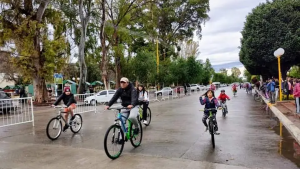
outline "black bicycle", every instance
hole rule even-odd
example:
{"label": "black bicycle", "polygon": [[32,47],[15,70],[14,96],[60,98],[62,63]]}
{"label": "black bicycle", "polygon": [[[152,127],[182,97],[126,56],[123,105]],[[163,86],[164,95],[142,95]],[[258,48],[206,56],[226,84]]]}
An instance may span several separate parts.
{"label": "black bicycle", "polygon": [[[46,131],[48,138],[52,140],[56,140],[61,134],[62,130],[62,119],[65,123],[66,125],[67,121],[64,119],[63,114],[67,112],[64,112],[64,108],[66,108],[66,106],[55,106],[55,108],[59,108],[60,109],[57,116],[53,118],[49,121],[47,126]],[[79,114],[74,114],[75,118],[70,122],[70,128],[73,133],[77,133],[81,130],[82,126],[82,116]],[[70,116],[69,117],[70,119]]]}
{"label": "black bicycle", "polygon": [[[146,126],[149,126],[151,122],[151,110],[148,106],[147,110],[147,114],[146,112],[147,117],[146,120],[147,118],[147,123],[142,123]],[[143,106],[141,105],[139,105],[139,120],[142,121],[143,121]]]}
{"label": "black bicycle", "polygon": [[215,148],[215,139],[214,135],[219,135],[219,133],[216,133],[215,129],[216,125],[215,126],[216,122],[215,123],[216,119],[215,115],[213,115],[213,111],[217,111],[219,109],[214,108],[210,108],[210,109],[199,110],[202,111],[209,111],[209,119],[208,117],[209,121],[208,125],[209,129],[209,133],[211,134],[211,139],[213,148]]}

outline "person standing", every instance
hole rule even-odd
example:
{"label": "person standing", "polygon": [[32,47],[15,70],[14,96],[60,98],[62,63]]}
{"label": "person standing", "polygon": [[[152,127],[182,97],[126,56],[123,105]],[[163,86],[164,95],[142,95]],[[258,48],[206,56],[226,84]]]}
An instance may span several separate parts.
{"label": "person standing", "polygon": [[297,114],[300,114],[300,83],[299,78],[296,82],[293,93],[295,99],[296,111]]}
{"label": "person standing", "polygon": [[275,80],[275,100],[279,99],[278,98],[279,90],[279,82],[277,78]]}

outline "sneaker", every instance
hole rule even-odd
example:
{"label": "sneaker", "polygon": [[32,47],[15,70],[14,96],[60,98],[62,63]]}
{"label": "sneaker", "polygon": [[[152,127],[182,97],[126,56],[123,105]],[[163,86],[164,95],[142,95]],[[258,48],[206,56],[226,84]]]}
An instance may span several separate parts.
{"label": "sneaker", "polygon": [[139,133],[139,128],[135,128],[133,132],[134,135],[138,135]]}
{"label": "sneaker", "polygon": [[145,119],[143,122],[144,124],[148,124],[148,123]]}
{"label": "sneaker", "polygon": [[209,131],[208,130],[208,127],[206,127],[205,132]]}
{"label": "sneaker", "polygon": [[65,126],[63,128],[63,132],[65,132],[69,127],[68,123],[67,125],[66,123]]}

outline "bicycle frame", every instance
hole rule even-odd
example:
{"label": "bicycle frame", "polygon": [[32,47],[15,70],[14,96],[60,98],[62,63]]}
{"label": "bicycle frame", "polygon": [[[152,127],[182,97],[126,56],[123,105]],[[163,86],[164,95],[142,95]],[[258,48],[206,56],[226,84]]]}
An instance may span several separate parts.
{"label": "bicycle frame", "polygon": [[[116,125],[119,120],[121,123],[121,127],[125,134],[125,137],[129,140],[131,137],[131,133],[128,132],[131,131],[131,123],[132,123],[127,117],[122,115],[121,112],[118,112],[117,119],[116,118],[115,123]],[[126,129],[125,122],[124,123],[123,118],[127,119],[125,120],[128,121],[128,130]]]}

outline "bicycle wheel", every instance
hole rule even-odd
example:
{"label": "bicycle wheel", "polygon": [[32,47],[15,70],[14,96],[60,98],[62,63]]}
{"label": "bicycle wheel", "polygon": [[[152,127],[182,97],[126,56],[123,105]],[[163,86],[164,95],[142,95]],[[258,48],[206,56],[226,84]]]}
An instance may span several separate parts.
{"label": "bicycle wheel", "polygon": [[[47,135],[50,140],[55,140],[61,135],[62,129],[62,123],[58,117],[54,117],[56,118],[53,118],[48,122],[46,130]],[[52,128],[53,130],[53,131],[51,130]]]}
{"label": "bicycle wheel", "polygon": [[149,126],[151,122],[151,110],[148,106],[147,111],[147,123],[145,124],[144,122],[144,125]]}
{"label": "bicycle wheel", "polygon": [[215,148],[215,144],[214,133],[214,125],[211,119],[209,122],[209,129],[210,131],[212,144],[213,148]]}
{"label": "bicycle wheel", "polygon": [[224,108],[222,110],[223,117],[227,116],[226,115],[226,109],[224,105]]}
{"label": "bicycle wheel", "polygon": [[133,130],[134,131],[135,127],[132,122],[131,125],[131,132],[130,130],[131,136],[130,141],[133,147],[137,147],[140,146],[140,145],[142,141],[143,132],[142,128],[141,121],[138,121],[138,123],[139,133],[136,135],[133,134]]}
{"label": "bicycle wheel", "polygon": [[82,126],[82,122],[83,122],[82,120],[82,116],[80,114],[76,114],[74,115],[75,117],[70,126],[70,128],[73,133],[77,133],[81,130]]}
{"label": "bicycle wheel", "polygon": [[[105,135],[104,142],[104,146],[105,152],[108,157],[113,160],[118,158],[121,154],[123,150],[124,146],[124,135],[123,131],[119,125],[113,125],[109,127]],[[109,143],[113,143],[112,144],[113,153],[111,153],[108,149]],[[112,130],[112,134],[110,137],[110,133]]]}

